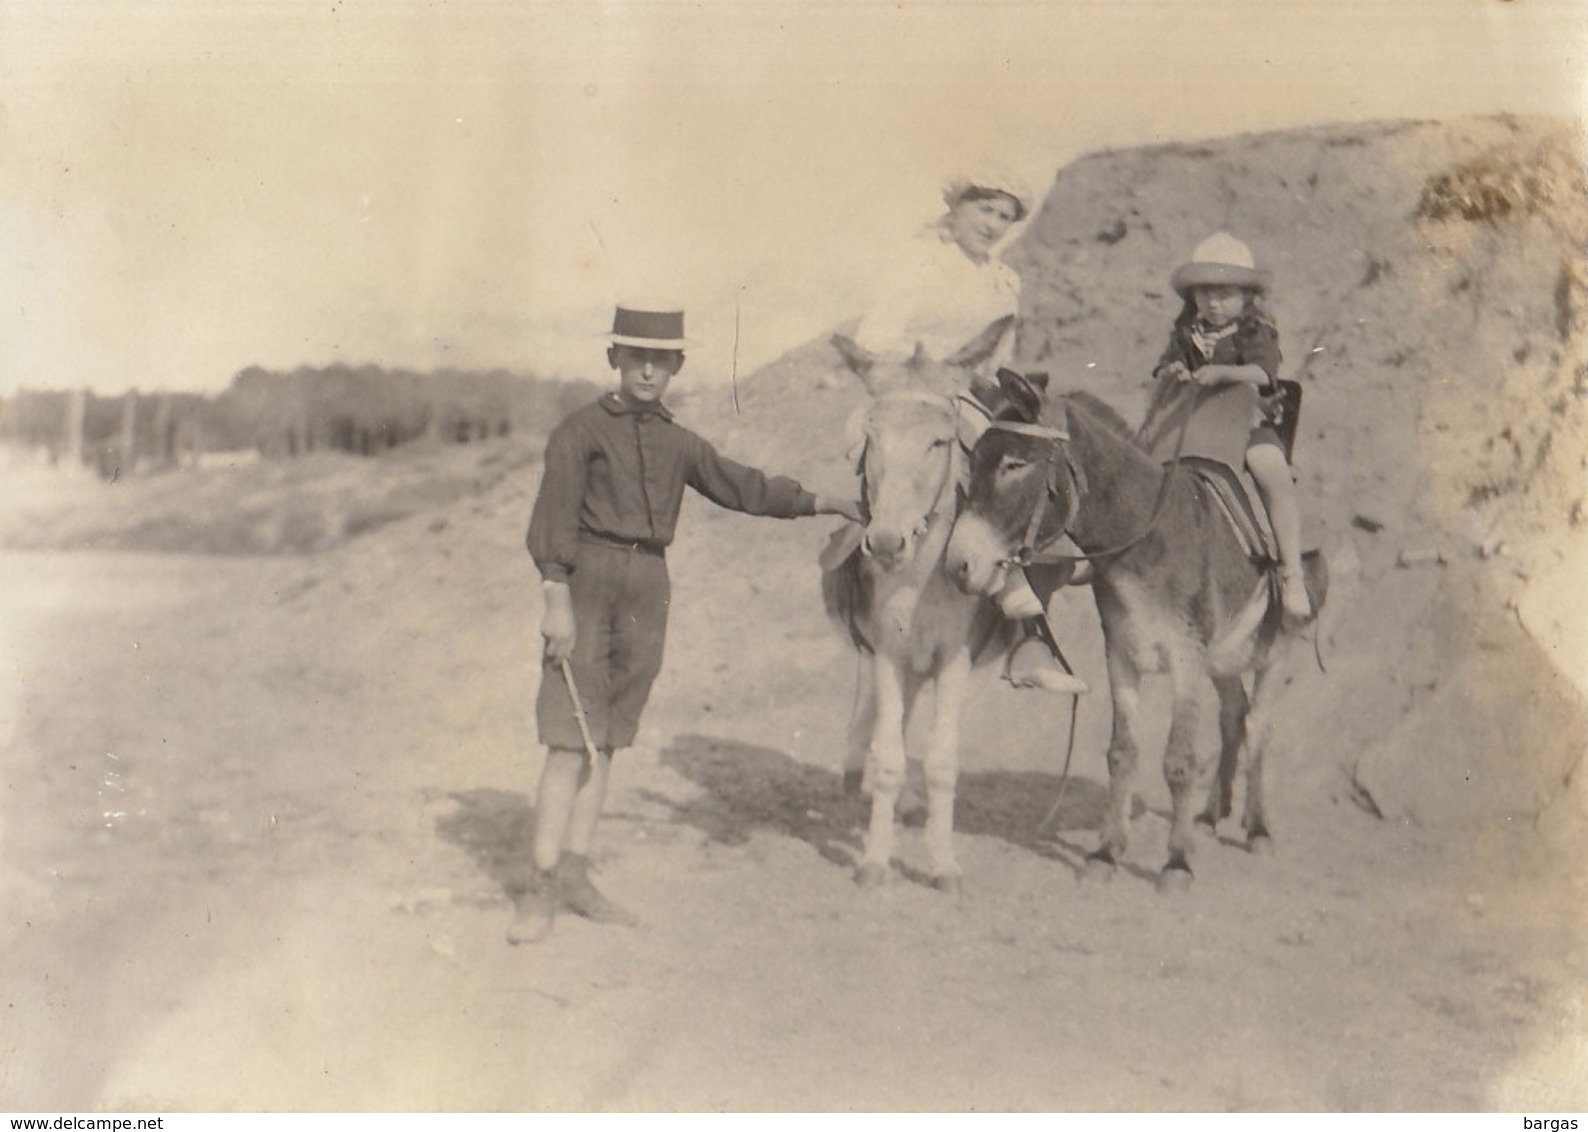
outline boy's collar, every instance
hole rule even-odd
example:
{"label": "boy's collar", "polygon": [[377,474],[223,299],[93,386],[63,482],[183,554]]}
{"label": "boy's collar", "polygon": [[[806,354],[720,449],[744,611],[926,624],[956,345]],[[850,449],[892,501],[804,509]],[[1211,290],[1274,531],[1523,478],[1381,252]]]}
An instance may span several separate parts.
{"label": "boy's collar", "polygon": [[606,410],[614,415],[624,415],[643,416],[656,415],[670,422],[673,420],[673,415],[666,405],[659,401],[652,405],[646,406],[634,405],[623,399],[616,391],[603,394],[599,402]]}

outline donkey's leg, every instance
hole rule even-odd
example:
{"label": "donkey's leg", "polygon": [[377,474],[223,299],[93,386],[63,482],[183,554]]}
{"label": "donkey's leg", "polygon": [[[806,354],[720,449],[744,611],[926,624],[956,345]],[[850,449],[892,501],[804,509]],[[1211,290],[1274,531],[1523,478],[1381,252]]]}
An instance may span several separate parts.
{"label": "donkey's leg", "polygon": [[1272,728],[1271,701],[1273,667],[1264,666],[1255,673],[1250,708],[1246,723],[1246,751],[1247,769],[1246,792],[1243,824],[1247,837],[1248,851],[1263,856],[1273,850],[1267,819],[1267,799],[1264,768],[1265,754]]}
{"label": "donkey's leg", "polygon": [[875,724],[870,750],[869,768],[872,802],[864,855],[856,881],[866,888],[887,880],[894,845],[895,809],[905,772],[905,675],[893,658],[877,654],[874,675]]}
{"label": "donkey's leg", "polygon": [[[928,809],[924,780],[924,769],[919,760],[912,760],[906,744],[905,763],[895,810],[896,818],[901,825],[925,825]],[[902,732],[907,738],[926,679],[909,666],[903,677],[903,719]]]}
{"label": "donkey's leg", "polygon": [[959,892],[961,871],[954,852],[953,839],[954,808],[959,765],[959,747],[961,711],[966,693],[971,663],[968,649],[961,647],[953,652],[935,678],[933,727],[924,765],[928,804],[928,813],[925,837],[935,886],[942,891]]}
{"label": "donkey's leg", "polygon": [[1210,686],[1202,668],[1200,658],[1191,655],[1188,647],[1170,649],[1169,670],[1173,691],[1171,718],[1164,758],[1164,774],[1171,796],[1171,822],[1168,844],[1168,858],[1159,880],[1159,888],[1164,891],[1181,890],[1189,886],[1191,875],[1190,859],[1193,845],[1192,802],[1200,779],[1202,766],[1197,753],[1197,735]]}
{"label": "donkey's leg", "polygon": [[1139,759],[1138,729],[1140,706],[1140,669],[1124,648],[1107,647],[1106,658],[1112,701],[1112,731],[1107,757],[1110,776],[1109,801],[1104,820],[1099,848],[1088,858],[1084,875],[1097,880],[1111,877],[1114,868],[1123,858],[1128,845],[1135,776]]}
{"label": "donkey's leg", "polygon": [[859,795],[863,790],[865,765],[875,729],[876,712],[874,668],[878,662],[873,654],[858,652],[855,694],[846,736],[846,748],[843,766],[842,789],[845,796]]}
{"label": "donkey's leg", "polygon": [[1214,686],[1218,695],[1221,744],[1217,777],[1208,794],[1206,805],[1197,821],[1212,830],[1232,812],[1234,783],[1238,768],[1240,752],[1244,740],[1248,701],[1244,685],[1239,675],[1214,678]]}

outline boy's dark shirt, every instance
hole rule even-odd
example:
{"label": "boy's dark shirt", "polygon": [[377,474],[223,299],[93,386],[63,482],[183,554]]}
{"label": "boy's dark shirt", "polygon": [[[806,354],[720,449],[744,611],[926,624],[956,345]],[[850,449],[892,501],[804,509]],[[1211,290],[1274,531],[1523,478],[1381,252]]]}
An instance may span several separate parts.
{"label": "boy's dark shirt", "polygon": [[564,581],[574,568],[581,533],[605,540],[634,543],[659,550],[672,543],[686,485],[724,508],[755,515],[790,518],[815,514],[815,496],[787,477],[771,476],[720,456],[709,442],[674,422],[666,406],[634,407],[613,392],[569,415],[548,438],[543,475],[525,543],[545,581]]}

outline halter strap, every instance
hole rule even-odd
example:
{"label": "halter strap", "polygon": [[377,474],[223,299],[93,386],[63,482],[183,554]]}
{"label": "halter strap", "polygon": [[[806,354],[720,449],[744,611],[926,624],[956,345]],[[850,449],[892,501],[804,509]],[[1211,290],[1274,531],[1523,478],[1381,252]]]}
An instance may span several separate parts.
{"label": "halter strap", "polygon": [[[1167,500],[1170,487],[1177,478],[1181,467],[1181,457],[1191,418],[1188,412],[1181,422],[1174,451],[1170,461],[1161,471],[1161,478],[1154,502],[1146,522],[1140,531],[1124,542],[1102,550],[1062,556],[1056,561],[1074,564],[1114,557],[1133,548],[1147,537],[1157,525]],[[1042,513],[1045,509],[1047,495],[1045,491],[1037,506],[1024,544],[1016,550],[1013,560],[1024,566],[1037,549],[1030,546]],[[1071,512],[1055,541],[1065,533],[1078,516],[1080,508],[1079,498],[1074,498]],[[1027,555],[1027,562],[1020,562],[1020,555]]]}
{"label": "halter strap", "polygon": [[[1030,565],[1041,548],[1035,543],[1051,497],[1052,471],[1058,462],[1057,455],[1062,445],[1067,444],[1072,438],[1067,430],[1044,424],[1015,421],[995,420],[989,423],[988,428],[1037,439],[1047,441],[1043,463],[1043,489],[1034,507],[1021,542],[1016,548],[1010,560],[1021,567]],[[1052,542],[1058,541],[1073,523],[1079,512],[1079,486],[1072,469],[1072,487],[1069,512]]]}
{"label": "halter strap", "polygon": [[1058,463],[1059,444],[1069,440],[1068,432],[1043,426],[1027,426],[1044,429],[1044,433],[1031,433],[1027,435],[1044,435],[1057,442],[1047,449],[1043,469],[1043,488],[1034,507],[1023,538],[1010,560],[1023,568],[1030,565],[1042,547],[1056,542],[1066,534],[1078,516],[1080,508],[1080,486],[1071,461],[1066,457],[1065,464],[1071,478],[1068,512],[1054,537],[1040,547],[1036,542],[1052,493],[1052,471]]}
{"label": "halter strap", "polygon": [[[945,473],[929,508],[922,517],[922,523],[928,526],[943,512],[946,499],[951,507],[956,505],[960,478],[967,467],[968,451],[958,438],[957,431],[949,437],[950,452]],[[873,403],[882,401],[916,403],[947,409],[955,413],[955,398],[919,390],[900,390],[876,396]],[[863,491],[865,487],[865,455],[870,443],[869,436],[862,444],[859,458]]]}
{"label": "halter strap", "polygon": [[988,423],[988,428],[1040,439],[1068,442],[1071,438],[1068,431],[1047,425],[1013,421],[993,420]]}

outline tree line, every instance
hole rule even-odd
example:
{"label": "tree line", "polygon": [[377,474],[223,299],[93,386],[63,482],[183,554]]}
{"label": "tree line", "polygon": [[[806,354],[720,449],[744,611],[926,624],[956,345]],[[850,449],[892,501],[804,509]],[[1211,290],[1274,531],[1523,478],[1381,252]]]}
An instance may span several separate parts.
{"label": "tree line", "polygon": [[442,370],[427,372],[341,364],[318,368],[303,366],[284,373],[251,366],[236,373],[227,389],[217,395],[130,392],[104,397],[87,390],[22,390],[0,401],[0,444],[29,450],[51,463],[90,466],[108,477],[192,465],[210,453],[250,453],[266,459],[289,458],[323,450],[370,456],[410,442],[469,443],[525,431],[542,432],[597,393],[588,381],[543,378],[500,369],[484,371]]}

